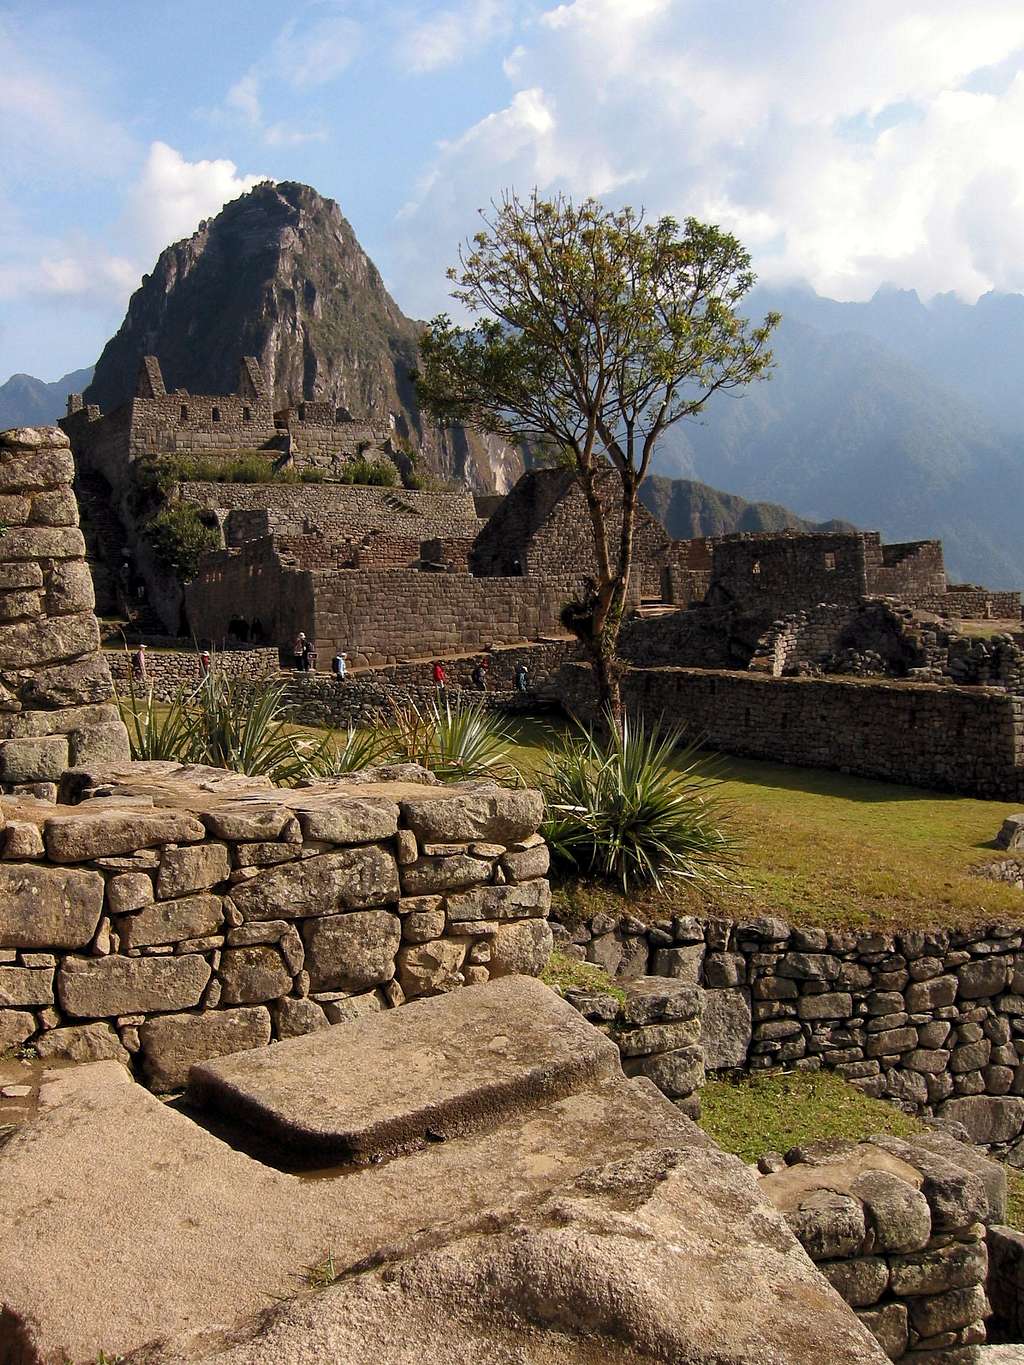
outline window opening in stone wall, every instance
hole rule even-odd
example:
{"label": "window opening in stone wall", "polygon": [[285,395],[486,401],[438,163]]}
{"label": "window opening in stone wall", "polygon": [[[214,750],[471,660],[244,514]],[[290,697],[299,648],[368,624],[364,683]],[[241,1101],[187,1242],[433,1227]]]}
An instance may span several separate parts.
{"label": "window opening in stone wall", "polygon": [[834,571],[836,567],[836,558],[834,552],[826,552],[824,556],[824,566],[827,571]]}
{"label": "window opening in stone wall", "polygon": [[188,422],[188,407],[184,404],[180,406],[179,415],[179,421],[183,423]]}
{"label": "window opening in stone wall", "polygon": [[212,409],[211,417],[213,422],[219,422],[221,419],[221,415],[220,410],[217,406]]}
{"label": "window opening in stone wall", "polygon": [[243,406],[243,421],[248,422],[252,420],[252,412],[250,406]]}

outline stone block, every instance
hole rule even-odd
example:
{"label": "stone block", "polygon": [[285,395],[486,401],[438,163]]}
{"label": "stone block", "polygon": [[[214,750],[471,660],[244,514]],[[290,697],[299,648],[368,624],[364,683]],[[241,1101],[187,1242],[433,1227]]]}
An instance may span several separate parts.
{"label": "stone block", "polygon": [[833,1019],[838,1020],[849,1019],[853,1013],[852,997],[849,993],[839,992],[829,992],[818,995],[804,995],[797,1000],[797,1013],[799,1018],[809,1020]]}
{"label": "stone block", "polygon": [[849,1190],[864,1204],[868,1234],[865,1248],[871,1252],[906,1253],[923,1249],[931,1237],[931,1216],[929,1204],[921,1191],[892,1172],[881,1170],[870,1170],[861,1173],[850,1183]]}
{"label": "stone block", "polygon": [[659,949],[654,953],[653,974],[679,980],[693,986],[699,986],[706,947],[702,943],[677,947]]}
{"label": "stone block", "polygon": [[444,908],[415,912],[402,917],[402,940],[408,943],[427,943],[442,936],[446,922]]}
{"label": "stone block", "polygon": [[202,812],[202,819],[208,831],[216,837],[234,842],[239,841],[265,842],[278,840],[293,817],[290,810],[268,794],[267,800],[257,800],[219,803]]}
{"label": "stone block", "polygon": [[338,796],[329,804],[302,805],[297,802],[292,803],[293,814],[298,818],[303,838],[341,844],[356,844],[392,838],[398,830],[399,809],[395,802],[379,798],[358,799]]}
{"label": "stone block", "polygon": [[893,1293],[902,1296],[935,1295],[956,1288],[962,1288],[984,1283],[987,1275],[988,1259],[985,1241],[979,1240],[972,1242],[956,1242],[911,1256],[893,1257],[890,1261],[891,1284]]}
{"label": "stone block", "polygon": [[507,846],[525,839],[539,828],[543,815],[543,801],[539,792],[531,790],[509,790],[496,787],[491,791],[469,793],[440,789],[437,793],[401,801],[403,823],[414,832],[421,843],[452,843],[481,840]]}
{"label": "stone block", "polygon": [[115,955],[94,959],[65,957],[57,976],[57,994],[64,1012],[77,1018],[100,1018],[127,1014],[182,1010],[196,1006],[211,976],[211,965],[200,955],[189,955],[129,958]]}
{"label": "stone block", "polygon": [[10,784],[43,781],[57,781],[69,764],[69,747],[67,737],[63,735],[52,735],[44,737],[11,739],[0,741],[0,781]]}
{"label": "stone block", "polygon": [[270,1042],[271,1026],[270,1013],[264,1006],[211,1011],[198,1014],[171,1014],[148,1020],[139,1030],[143,1061],[150,1085],[159,1093],[184,1087],[192,1064],[254,1048],[262,1047]]}
{"label": "stone block", "polygon": [[100,643],[97,621],[91,611],[62,617],[46,617],[0,625],[0,670],[13,671],[24,669],[31,670],[83,655],[94,655],[99,649]]}
{"label": "stone block", "polygon": [[752,1017],[749,991],[744,988],[709,990],[704,992],[701,1035],[701,1043],[704,1053],[705,1066],[709,1070],[719,1070],[745,1066],[752,1038]]}
{"label": "stone block", "polygon": [[905,993],[906,1008],[912,1013],[928,1013],[936,1009],[952,1005],[956,998],[958,985],[957,977],[947,975],[908,984]]}
{"label": "stone block", "polygon": [[48,666],[39,665],[6,675],[24,706],[56,708],[101,703],[109,700],[113,692],[108,665],[100,653],[96,652],[81,658]]}
{"label": "stone block", "polygon": [[495,935],[489,974],[492,979],[512,975],[538,976],[543,969],[553,949],[553,936],[548,921],[543,919],[531,919],[500,925]]}
{"label": "stone block", "polygon": [[622,1025],[637,1027],[651,1023],[697,1018],[702,1013],[706,993],[698,988],[680,980],[672,980],[657,976],[645,976],[622,984],[626,999],[618,1009]]}
{"label": "stone block", "polygon": [[961,999],[974,999],[993,996],[1002,992],[1008,984],[1012,971],[1010,962],[1006,957],[994,956],[970,961],[963,964],[957,973],[958,985],[958,994]]}
{"label": "stone block", "polygon": [[699,1044],[701,1036],[700,1019],[693,1018],[669,1023],[650,1024],[636,1029],[618,1030],[615,1035],[615,1039],[623,1056],[630,1057],[670,1051]]}
{"label": "stone block", "polygon": [[329,1027],[329,1021],[321,1006],[311,999],[297,999],[286,995],[273,1005],[273,1013],[277,1038],[284,1039],[300,1036]]}
{"label": "stone block", "polygon": [[1024,1098],[1004,1096],[992,1097],[979,1094],[950,1099],[942,1105],[941,1116],[963,1125],[973,1142],[988,1144],[1012,1141],[1019,1136],[1024,1125]]}
{"label": "stone block", "polygon": [[522,882],[515,885],[493,885],[449,895],[446,902],[448,919],[454,924],[483,920],[514,919],[547,915],[551,904],[550,885],[544,880]]}
{"label": "stone block", "polygon": [[0,865],[0,948],[49,948],[76,949],[84,947],[91,941],[97,929],[102,909],[104,886],[102,876],[96,872],[20,864]]}
{"label": "stone block", "polygon": [[112,1060],[128,1065],[130,1061],[129,1053],[122,1044],[117,1031],[112,1025],[104,1022],[55,1028],[42,1034],[34,1045],[41,1060],[48,1061],[57,1059],[72,1061],[77,1063]]}
{"label": "stone block", "polygon": [[349,1023],[370,1014],[377,1014],[383,1011],[384,1003],[381,990],[371,990],[363,993],[323,1002],[323,1010],[330,1026]]}
{"label": "stone block", "polygon": [[53,983],[54,973],[52,968],[44,969],[5,966],[0,968],[0,1009],[14,1009],[54,1005]]}
{"label": "stone block", "polygon": [[733,987],[743,984],[746,979],[746,960],[742,954],[723,952],[708,952],[704,961],[704,980],[707,988],[722,988]]}
{"label": "stone block", "polygon": [[408,896],[427,894],[459,889],[490,881],[493,875],[492,861],[473,857],[467,853],[460,852],[449,856],[425,856],[400,870],[402,894]]}
{"label": "stone block", "polygon": [[10,861],[42,859],[45,855],[45,849],[40,831],[36,824],[26,821],[11,820],[7,822],[6,828],[0,835],[3,846],[3,859]]}
{"label": "stone block", "polygon": [[226,948],[222,955],[218,973],[222,988],[221,1000],[228,1005],[253,1004],[276,999],[287,994],[291,990],[292,976],[277,949],[269,945],[254,945],[246,947]]}
{"label": "stone block", "polygon": [[910,1051],[917,1048],[917,1031],[913,1026],[887,1030],[869,1035],[865,1045],[865,1052],[868,1057],[883,1057]]}
{"label": "stone block", "polygon": [[69,730],[69,761],[72,767],[111,764],[130,761],[130,747],[126,728],[122,721],[118,720]]}
{"label": "stone block", "polygon": [[46,603],[48,612],[59,615],[87,612],[94,610],[95,601],[92,577],[88,564],[84,561],[66,560],[54,563],[47,588]]}
{"label": "stone block", "polygon": [[387,982],[394,974],[394,963],[401,939],[401,920],[397,915],[383,910],[367,910],[312,919],[302,927],[311,990],[337,990],[356,991]]}
{"label": "stone block", "polygon": [[398,954],[397,965],[400,984],[407,997],[412,998],[423,995],[432,995],[448,991],[463,985],[465,980],[462,970],[467,951],[466,944],[451,940],[438,940],[401,948]]}
{"label": "stone block", "polygon": [[11,1049],[19,1046],[31,1037],[37,1026],[35,1017],[27,1011],[0,1009],[0,1056]]}
{"label": "stone block", "polygon": [[862,1250],[866,1236],[864,1209],[859,1200],[847,1194],[822,1188],[810,1190],[803,1195],[796,1207],[783,1210],[793,1232],[812,1260],[818,1261],[858,1256]]}
{"label": "stone block", "polygon": [[156,902],[144,907],[136,913],[118,920],[117,927],[122,939],[123,947],[130,949],[174,943],[214,934],[223,924],[223,903],[221,897],[209,894],[200,894],[175,900]]}
{"label": "stone block", "polygon": [[704,1083],[704,1060],[702,1051],[699,1047],[691,1046],[657,1054],[623,1059],[623,1069],[627,1076],[646,1076],[655,1083],[662,1092],[671,1098],[686,1098]]}
{"label": "stone block", "polygon": [[509,851],[501,858],[501,866],[511,882],[521,882],[546,877],[550,866],[550,854],[547,845],[542,842],[530,848],[518,851]]}
{"label": "stone block", "polygon": [[194,891],[205,889],[227,880],[231,870],[228,847],[221,843],[205,843],[183,848],[164,848],[156,881],[156,897],[161,900],[182,896]]}
{"label": "stone block", "polygon": [[[120,804],[115,797],[101,802],[87,802],[75,809],[75,814],[52,816],[45,822],[44,835],[48,856],[56,863],[69,863],[127,853],[168,843],[189,843],[203,839],[205,831],[201,823],[189,814],[168,809]],[[89,809],[94,806],[104,808],[100,810]]]}
{"label": "stone block", "polygon": [[902,1359],[907,1349],[909,1337],[907,1307],[899,1303],[890,1303],[876,1309],[868,1309],[856,1312],[858,1317],[862,1323],[871,1333],[890,1360],[897,1361]]}
{"label": "stone block", "polygon": [[979,1284],[966,1288],[954,1289],[938,1295],[913,1297],[907,1301],[911,1326],[923,1337],[931,1337],[948,1332],[954,1332],[983,1319],[989,1313],[989,1305],[983,1288]]}
{"label": "stone block", "polygon": [[283,907],[287,907],[290,919],[332,915],[339,911],[362,909],[397,901],[399,897],[398,867],[392,854],[378,845],[351,847],[286,864],[233,888],[228,898],[247,921],[279,919]]}
{"label": "stone block", "polygon": [[112,877],[107,885],[107,907],[110,914],[115,915],[123,914],[138,910],[152,903],[154,899],[154,890],[152,878],[145,872],[124,872]]}
{"label": "stone block", "polygon": [[876,1255],[845,1260],[825,1261],[817,1267],[843,1299],[854,1308],[866,1307],[876,1303],[889,1285],[889,1270],[885,1259]]}

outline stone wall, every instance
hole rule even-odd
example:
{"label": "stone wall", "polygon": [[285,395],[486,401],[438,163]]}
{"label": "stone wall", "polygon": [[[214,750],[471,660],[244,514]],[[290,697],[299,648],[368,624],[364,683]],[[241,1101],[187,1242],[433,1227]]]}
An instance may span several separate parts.
{"label": "stone wall", "polygon": [[[147,682],[157,700],[169,700],[183,688],[195,685],[201,678],[198,650],[160,650],[146,651]],[[225,677],[256,681],[280,675],[279,649],[275,648],[229,649],[217,654],[214,661],[214,669]],[[122,650],[107,650],[106,657],[112,677],[123,694],[130,679],[139,687],[132,668],[133,652]]]}
{"label": "stone wall", "polygon": [[971,586],[960,586],[950,585],[943,594],[925,595],[917,600],[916,604],[920,609],[935,612],[944,616],[965,620],[995,619],[1000,620],[1020,620],[1022,612],[1021,596],[1019,592],[992,591]]}
{"label": "stone wall", "polygon": [[1019,926],[1000,924],[969,929],[879,933],[791,927],[775,917],[741,922],[678,916],[649,922],[631,913],[621,916],[597,915],[587,924],[554,927],[557,944],[565,953],[597,964],[617,978],[668,977],[704,990],[703,1041],[706,1068],[756,1070],[777,1066],[833,1070],[869,1095],[891,1099],[914,1111],[962,1123],[972,1140],[997,1147],[1012,1163],[1024,1166],[1024,934]]}
{"label": "stone wall", "polygon": [[285,644],[301,629],[316,639],[322,664],[339,649],[375,664],[436,657],[562,633],[560,611],[577,589],[574,580],[482,579],[459,573],[396,572],[384,569],[319,572],[289,565],[284,541],[280,550],[271,538],[245,542],[238,550],[205,555],[199,575],[186,588],[186,611],[190,629],[197,637],[219,643],[229,637],[229,624],[239,618],[260,624],[264,639]]}
{"label": "stone wall", "polygon": [[973,1156],[963,1145],[938,1132],[912,1142],[881,1136],[861,1145],[840,1140],[808,1144],[779,1158],[759,1182],[760,1189],[784,1215],[807,1254],[875,1337],[891,1360],[907,1365],[963,1365],[978,1358],[972,1348],[986,1341],[985,1321],[991,1311],[985,1288],[988,1268],[985,1225],[1005,1214],[1005,1182],[999,1191],[1000,1172]]}
{"label": "stone wall", "polygon": [[100,647],[92,584],[72,486],[74,468],[67,438],[55,427],[0,432],[0,590],[0,788],[56,781],[69,764],[125,759],[128,755],[127,734],[112,700],[111,677]]}
{"label": "stone wall", "polygon": [[[806,766],[832,768],[895,782],[1011,800],[1024,796],[1024,698],[1003,691],[916,683],[804,678],[773,678],[762,673],[663,668],[631,668],[622,684],[627,705],[654,722],[667,715],[720,751]],[[584,665],[565,666],[557,684],[567,706],[583,716],[593,711],[594,695],[590,672]]]}
{"label": "stone wall", "polygon": [[223,772],[158,763],[67,773],[60,794],[74,805],[5,796],[0,867],[0,1051],[28,1044],[44,1059],[113,1057],[130,1064],[157,1091],[181,1087],[192,1062],[312,1031],[412,999],[514,973],[538,974],[550,954],[548,850],[536,832],[543,811],[539,794],[482,784],[440,787],[420,769],[383,770],[339,783],[288,791]]}

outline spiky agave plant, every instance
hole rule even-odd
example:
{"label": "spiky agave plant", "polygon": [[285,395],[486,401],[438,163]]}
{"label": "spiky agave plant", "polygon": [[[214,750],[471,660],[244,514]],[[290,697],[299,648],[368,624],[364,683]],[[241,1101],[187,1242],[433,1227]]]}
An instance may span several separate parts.
{"label": "spiky agave plant", "polygon": [[204,762],[251,776],[267,776],[277,785],[289,785],[314,773],[319,755],[330,740],[328,735],[319,736],[287,729],[292,714],[285,700],[285,684],[271,681],[254,686],[243,680],[227,678],[216,669],[212,669],[194,694],[194,702],[190,710]]}
{"label": "spiky agave plant", "polygon": [[504,721],[480,701],[458,703],[446,697],[443,702],[435,698],[422,707],[413,702],[391,702],[388,717],[392,748],[397,760],[417,763],[429,769],[443,781],[457,781],[475,777],[490,777],[502,782],[521,782],[521,777],[510,757],[513,740]]}
{"label": "spiky agave plant", "polygon": [[695,881],[727,880],[738,859],[737,841],[727,827],[728,816],[717,789],[721,783],[693,744],[685,743],[679,729],[654,727],[626,718],[620,729],[610,723],[599,733],[578,725],[551,750],[535,779],[545,798],[546,814],[542,830],[556,858],[585,873],[619,881],[624,891],[642,882],[662,888],[666,878],[683,878]]}
{"label": "spiky agave plant", "polygon": [[394,756],[390,736],[384,728],[368,728],[360,729],[350,726],[342,734],[330,736],[325,744],[308,756],[307,761],[312,776],[319,778],[331,778],[389,762]]}

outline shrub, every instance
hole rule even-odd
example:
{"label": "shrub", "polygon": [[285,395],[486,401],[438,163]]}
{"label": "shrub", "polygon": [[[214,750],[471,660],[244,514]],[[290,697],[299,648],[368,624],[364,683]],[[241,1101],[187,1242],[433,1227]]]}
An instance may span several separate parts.
{"label": "shrub", "polygon": [[398,481],[398,470],[390,460],[371,461],[361,456],[343,466],[338,478],[341,483],[348,484],[393,487]]}
{"label": "shrub", "polygon": [[683,744],[679,730],[648,728],[641,722],[625,720],[620,734],[612,725],[605,739],[579,725],[548,755],[536,778],[545,799],[546,815],[542,830],[556,859],[584,873],[620,881],[623,891],[640,882],[661,888],[664,878],[685,878],[698,881],[727,878],[736,861],[736,841],[723,827],[726,815],[716,791],[719,784],[693,746]]}
{"label": "shrub", "polygon": [[220,531],[204,523],[198,510],[190,504],[172,503],[160,509],[143,526],[142,535],[162,565],[170,569],[179,577],[186,580],[194,577],[198,570],[200,559],[203,554],[221,547]]}
{"label": "shrub", "polygon": [[318,778],[336,777],[387,762],[393,757],[388,734],[378,729],[357,729],[350,726],[342,738],[331,737],[321,750],[309,762],[314,776]]}
{"label": "shrub", "polygon": [[417,763],[429,769],[443,781],[457,781],[472,777],[491,777],[501,781],[520,782],[520,775],[509,757],[513,741],[504,721],[478,701],[459,705],[446,698],[443,703],[435,699],[422,708],[413,702],[401,703],[391,702],[388,728],[391,751],[396,761]]}

